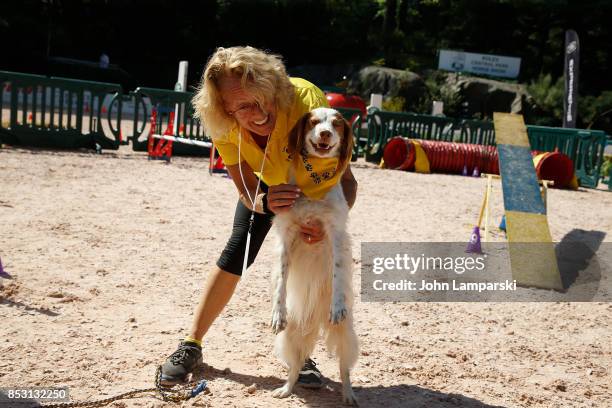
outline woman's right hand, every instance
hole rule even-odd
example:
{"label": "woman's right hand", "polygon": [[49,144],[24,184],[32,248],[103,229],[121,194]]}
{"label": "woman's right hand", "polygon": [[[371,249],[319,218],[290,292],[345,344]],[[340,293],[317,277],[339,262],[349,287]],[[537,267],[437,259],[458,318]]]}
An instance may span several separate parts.
{"label": "woman's right hand", "polygon": [[290,210],[293,206],[296,200],[300,195],[300,190],[297,186],[290,184],[278,184],[280,185],[269,186],[267,194],[267,206],[269,210],[275,214],[278,214]]}

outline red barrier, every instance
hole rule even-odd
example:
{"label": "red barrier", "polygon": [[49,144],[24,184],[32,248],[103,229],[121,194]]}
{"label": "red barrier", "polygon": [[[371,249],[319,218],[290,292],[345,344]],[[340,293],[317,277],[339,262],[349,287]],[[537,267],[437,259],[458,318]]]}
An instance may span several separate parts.
{"label": "red barrier", "polygon": [[[160,159],[170,161],[172,154],[172,141],[163,139],[159,139],[152,137],[156,133],[157,111],[153,110],[151,118],[151,125],[149,135],[147,152],[149,159]],[[174,118],[174,112],[169,112],[169,119],[167,128],[163,134],[167,136],[173,136]]]}

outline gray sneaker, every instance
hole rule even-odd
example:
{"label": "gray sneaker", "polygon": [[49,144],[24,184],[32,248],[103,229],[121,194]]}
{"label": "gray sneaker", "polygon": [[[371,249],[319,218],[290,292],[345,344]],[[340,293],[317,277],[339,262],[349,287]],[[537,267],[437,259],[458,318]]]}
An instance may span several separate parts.
{"label": "gray sneaker", "polygon": [[171,385],[183,382],[185,381],[189,373],[191,373],[197,366],[202,364],[202,356],[201,347],[194,343],[182,341],[179,345],[178,349],[168,357],[162,366],[161,371],[161,383],[164,385]]}
{"label": "gray sneaker", "polygon": [[321,373],[316,366],[316,363],[310,358],[306,360],[306,361],[303,367],[300,371],[297,383],[304,388],[317,389],[323,387],[322,377]]}

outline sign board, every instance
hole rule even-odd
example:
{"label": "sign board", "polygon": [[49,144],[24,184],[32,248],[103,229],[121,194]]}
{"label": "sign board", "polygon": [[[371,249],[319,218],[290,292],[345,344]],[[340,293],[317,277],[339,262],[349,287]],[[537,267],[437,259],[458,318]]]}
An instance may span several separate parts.
{"label": "sign board", "polygon": [[497,77],[512,78],[517,78],[519,74],[521,59],[516,57],[512,57],[487,54],[480,54],[448,50],[439,50],[439,60],[438,69],[459,72],[466,72]]}

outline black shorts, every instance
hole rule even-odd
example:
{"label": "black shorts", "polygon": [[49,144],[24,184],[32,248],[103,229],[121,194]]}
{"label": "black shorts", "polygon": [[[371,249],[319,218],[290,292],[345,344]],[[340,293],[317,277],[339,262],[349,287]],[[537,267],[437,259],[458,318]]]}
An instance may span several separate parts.
{"label": "black shorts", "polygon": [[[217,266],[221,269],[230,273],[241,276],[242,272],[249,222],[251,214],[251,210],[238,200],[234,217],[232,233],[228,241],[217,262]],[[260,214],[256,212],[251,232],[251,236],[249,254],[247,266],[250,266],[254,261],[266,236],[272,225],[273,214]],[[264,192],[267,192],[268,188],[262,181],[259,188]]]}

